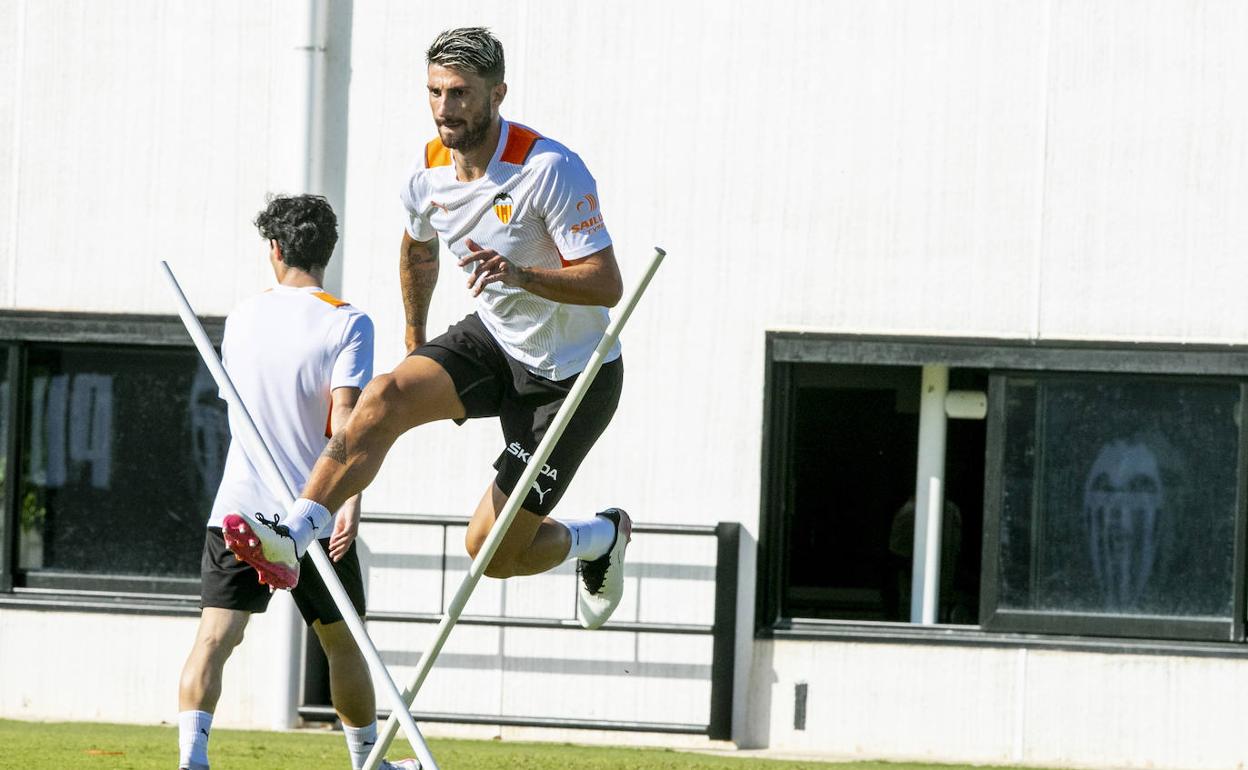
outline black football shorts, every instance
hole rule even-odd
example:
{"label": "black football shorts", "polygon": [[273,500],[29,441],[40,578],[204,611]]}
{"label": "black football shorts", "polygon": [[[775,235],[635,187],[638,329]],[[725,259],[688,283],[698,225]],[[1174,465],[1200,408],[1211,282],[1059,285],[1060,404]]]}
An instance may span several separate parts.
{"label": "black football shorts", "polygon": [[[269,587],[260,583],[257,572],[248,564],[237,559],[224,543],[222,531],[219,527],[208,527],[201,562],[201,606],[260,613],[266,611],[271,595]],[[291,593],[302,616],[309,626],[319,620],[324,626],[344,619],[309,555],[305,554],[300,563],[300,580]],[[357,554],[357,543],[353,542],[341,560],[333,563],[335,572],[342,583],[357,613],[363,618],[365,611],[365,596],[362,573]],[[323,539],[320,544],[328,551],[329,539]]]}
{"label": "black football shorts", "polygon": [[[509,496],[579,375],[555,382],[536,375],[505,353],[474,312],[412,353],[436,360],[450,375],[468,418],[500,417],[505,446],[493,466],[497,472],[495,484]],[[523,508],[543,516],[551,512],[563,494],[579,466],[610,421],[619,402],[623,377],[623,357],[602,366],[526,497]]]}

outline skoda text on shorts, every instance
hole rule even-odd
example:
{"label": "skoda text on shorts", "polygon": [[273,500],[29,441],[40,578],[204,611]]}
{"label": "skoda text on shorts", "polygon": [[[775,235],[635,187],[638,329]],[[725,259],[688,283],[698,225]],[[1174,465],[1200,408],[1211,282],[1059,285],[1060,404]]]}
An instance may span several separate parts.
{"label": "skoda text on shorts", "polygon": [[[405,708],[410,708],[450,633],[525,498],[524,493],[537,477],[598,371],[666,255],[663,249],[657,247],[645,272],[608,327],[572,391],[564,402],[543,439],[528,461],[527,468],[517,483],[495,525],[487,537],[439,624],[430,647],[421,656],[417,670],[404,694]],[[363,769],[375,770],[396,734],[398,726],[397,713],[392,713],[378,735],[377,742]]]}
{"label": "skoda text on shorts", "polygon": [[[176,298],[180,316],[197,349],[221,391],[243,419],[238,422],[244,433],[237,437],[245,447],[248,458],[262,474],[273,495],[287,504],[293,502],[294,494],[281,475],[271,453],[260,435],[204,330],[167,263],[161,260],[161,268]],[[386,668],[319,542],[313,540],[307,549],[314,563],[358,646],[375,673],[382,682],[398,715],[423,767],[427,770],[434,770],[438,767],[422,735],[406,707],[406,703]]]}

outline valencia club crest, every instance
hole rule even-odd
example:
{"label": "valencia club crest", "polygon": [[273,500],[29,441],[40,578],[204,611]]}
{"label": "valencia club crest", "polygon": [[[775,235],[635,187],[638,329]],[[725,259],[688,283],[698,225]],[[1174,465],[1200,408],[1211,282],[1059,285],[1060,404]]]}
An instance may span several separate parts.
{"label": "valencia club crest", "polygon": [[505,225],[509,223],[513,212],[513,200],[507,193],[503,192],[495,196],[493,200],[493,208],[496,215],[500,221]]}

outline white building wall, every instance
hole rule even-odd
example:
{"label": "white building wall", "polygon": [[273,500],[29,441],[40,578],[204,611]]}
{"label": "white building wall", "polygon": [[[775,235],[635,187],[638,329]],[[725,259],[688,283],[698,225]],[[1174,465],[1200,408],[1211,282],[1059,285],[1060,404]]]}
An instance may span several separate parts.
{"label": "white building wall", "polygon": [[[379,318],[379,358],[385,363],[401,356],[401,312],[393,275],[401,218],[394,190],[434,129],[421,95],[423,69],[419,45],[445,26],[488,20],[512,52],[505,113],[571,144],[594,171],[627,280],[635,277],[656,242],[672,253],[625,336],[628,387],[618,415],[564,506],[588,511],[606,500],[633,507],[644,517],[685,522],[756,518],[764,329],[786,327],[857,332],[1236,341],[1246,338],[1232,295],[1248,269],[1231,258],[1248,246],[1248,225],[1231,213],[1248,201],[1243,92],[1248,68],[1237,34],[1248,27],[1247,9],[1236,3],[1097,4],[1049,2],[709,4],[597,7],[569,4],[564,14],[520,6],[500,15],[487,3],[466,3],[443,17],[399,1],[356,17],[348,201],[346,292]],[[491,474],[482,462],[444,463],[445,456],[488,457],[498,445],[493,425],[425,428],[404,439],[369,502],[384,509],[469,510]],[[446,265],[431,313],[432,332],[458,319],[470,307],[455,267]],[[610,36],[571,33],[584,29],[612,30]]]}
{"label": "white building wall", "polygon": [[[176,723],[179,677],[195,637],[198,618],[108,613],[62,612],[0,608],[0,719],[60,721],[92,721],[147,724]],[[269,612],[251,619],[242,645],[226,664],[215,726],[257,729],[269,729],[284,699],[280,667],[275,665],[272,651],[283,647],[282,613],[296,611],[288,594],[273,599]]]}
{"label": "white building wall", "polygon": [[[836,681],[823,659],[852,659],[860,645],[752,642],[753,546],[758,524],[764,331],[781,327],[867,333],[1248,342],[1248,309],[1237,299],[1246,274],[1248,181],[1247,6],[1235,0],[1181,2],[1014,0],[739,3],[511,4],[475,1],[440,9],[395,0],[355,4],[350,31],[349,111],[330,127],[335,162],[345,162],[343,294],[377,320],[379,371],[401,358],[401,315],[395,261],[402,220],[396,191],[433,128],[423,96],[423,47],[443,27],[487,23],[508,46],[510,92],[502,112],[572,146],[594,171],[627,283],[634,281],[655,243],[672,254],[624,336],[628,381],[621,408],[560,508],[566,516],[620,504],[645,521],[744,523],[737,726],[742,742],[853,751],[829,728],[789,737],[781,709],[753,713],[786,675]],[[0,307],[166,313],[172,308],[152,264],[169,257],[201,313],[222,313],[269,279],[250,219],[269,190],[291,190],[301,159],[290,157],[290,56],[288,4],[0,1]],[[493,475],[489,464],[501,447],[496,426],[426,426],[401,439],[364,502],[369,510],[467,513]],[[994,683],[1010,679],[1015,654],[960,648],[887,648],[855,670],[930,670],[928,658]],[[1174,658],[1167,675],[1192,692],[1192,718],[1222,719],[1206,670],[1236,663]],[[471,309],[456,269],[445,262],[429,325],[435,332]],[[1043,652],[1055,683],[1075,682],[1083,666],[1135,672],[1131,658]],[[912,748],[899,730],[871,734],[858,753],[904,755]],[[944,758],[1006,755],[981,732]],[[6,612],[4,644],[37,620],[38,614]],[[1043,762],[1048,744],[1037,731],[1020,758]],[[1133,764],[1135,756],[1070,753],[1091,762]],[[947,707],[972,708],[971,689],[953,687]],[[1198,756],[1162,753],[1176,766],[1213,767]],[[861,715],[892,714],[895,703],[867,699]],[[1092,690],[1090,713],[1109,713],[1116,701]],[[132,619],[135,624],[182,626],[183,620]],[[464,633],[468,648],[498,644]],[[0,679],[8,681],[11,657],[0,656]],[[758,718],[773,726],[761,738],[752,727]],[[69,629],[93,616],[67,615]]]}
{"label": "white building wall", "polygon": [[[894,759],[984,764],[1014,764],[1050,767],[1177,768],[1206,769],[1243,767],[1248,755],[1240,717],[1247,706],[1248,664],[1227,659],[923,645],[849,644],[771,641],[758,643],[754,664],[756,677],[768,684],[751,690],[749,741],[782,751],[827,753],[846,758],[878,757],[884,745]],[[808,683],[805,730],[794,728],[795,685]]]}
{"label": "white building wall", "polygon": [[1248,222],[1236,214],[1248,204],[1248,105],[1242,97],[1248,87],[1248,52],[1239,44],[1248,28],[1248,5],[1232,1],[1207,3],[1123,2],[1106,4],[1056,3],[1051,15],[1044,218],[1039,247],[1041,284],[1040,334],[1047,337],[1243,342],[1248,334],[1248,311],[1237,291],[1248,277]]}
{"label": "white building wall", "polygon": [[0,299],[6,307],[121,312],[169,313],[174,310],[155,263],[169,259],[202,314],[224,314],[239,299],[270,280],[264,248],[249,221],[269,190],[291,187],[300,165],[285,152],[294,142],[290,95],[277,78],[286,65],[289,9],[280,4],[245,2],[210,3],[144,1],[113,3],[6,0],[0,4],[0,34],[19,40],[0,62],[4,96],[0,106],[0,150],[10,171],[0,179],[0,249],[8,266]]}

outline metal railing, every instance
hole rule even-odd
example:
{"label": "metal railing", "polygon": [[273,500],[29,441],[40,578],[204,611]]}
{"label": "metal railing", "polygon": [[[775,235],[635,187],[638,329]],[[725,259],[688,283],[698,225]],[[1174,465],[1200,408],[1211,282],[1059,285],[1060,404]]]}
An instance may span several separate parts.
{"label": "metal railing", "polygon": [[[705,724],[628,721],[431,712],[413,712],[418,721],[437,722],[689,734],[703,734],[715,740],[730,740],[734,681],[735,641],[740,524],[725,521],[713,526],[675,525],[633,523],[633,534],[714,537],[717,542],[714,613],[711,625],[647,622],[611,621],[595,632],[612,632],[712,636],[709,718]],[[330,721],[336,718],[328,697],[328,673],[324,655],[313,635],[308,634],[303,703],[298,712],[302,718],[311,721]],[[441,526],[443,531],[440,569],[444,610],[449,556],[447,529],[467,526],[468,517],[373,513],[362,516],[363,524],[385,524]],[[576,620],[543,618],[465,615],[458,620],[460,625],[553,630],[584,630]],[[368,611],[368,621],[437,624],[442,613]]]}

